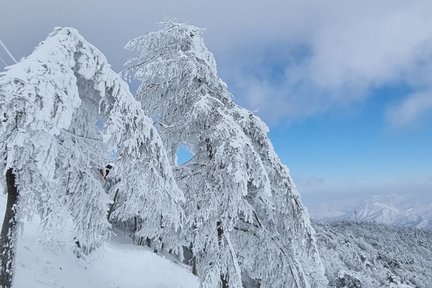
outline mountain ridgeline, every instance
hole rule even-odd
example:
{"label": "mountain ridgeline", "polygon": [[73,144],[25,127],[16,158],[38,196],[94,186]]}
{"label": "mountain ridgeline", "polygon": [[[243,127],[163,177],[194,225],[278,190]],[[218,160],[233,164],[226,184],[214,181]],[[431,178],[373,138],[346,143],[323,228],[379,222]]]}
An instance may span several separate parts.
{"label": "mountain ridgeline", "polygon": [[[432,201],[423,196],[422,201],[418,200],[419,197],[397,195],[392,194],[388,195],[374,196],[359,204],[348,208],[341,205],[339,207],[344,207],[345,211],[338,211],[333,204],[322,204],[319,210],[310,209],[311,217],[315,220],[321,222],[334,222],[347,221],[359,223],[377,223],[401,227],[412,227],[430,229],[432,228]],[[332,210],[339,215],[331,217],[324,217],[325,213],[321,213],[325,208],[328,212]]]}

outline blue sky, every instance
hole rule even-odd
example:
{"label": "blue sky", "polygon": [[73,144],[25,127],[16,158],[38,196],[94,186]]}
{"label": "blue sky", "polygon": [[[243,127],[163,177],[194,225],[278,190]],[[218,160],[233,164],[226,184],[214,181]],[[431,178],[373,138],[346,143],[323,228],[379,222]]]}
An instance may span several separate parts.
{"label": "blue sky", "polygon": [[[432,182],[432,148],[432,132],[428,124],[431,119],[426,119],[415,127],[401,130],[390,126],[386,120],[385,115],[388,105],[401,100],[406,94],[406,88],[393,87],[385,89],[377,89],[371,99],[356,106],[356,110],[345,113],[330,113],[302,120],[289,123],[282,122],[272,127],[270,136],[281,159],[290,166],[292,175],[302,189],[304,200],[313,203],[315,198],[322,199],[324,193],[330,193],[329,189],[334,189],[333,193],[342,198],[351,191],[368,196],[381,193],[417,194],[430,192],[430,182]],[[391,181],[396,185],[385,185]],[[407,190],[410,186],[414,190]]]}
{"label": "blue sky", "polygon": [[[297,118],[284,118],[273,121],[272,117],[260,112],[260,107],[255,107],[258,114],[268,121],[271,129],[269,135],[279,156],[289,167],[305,202],[312,205],[327,201],[354,199],[360,201],[377,194],[398,194],[413,195],[419,197],[432,196],[432,130],[429,126],[432,122],[432,114],[425,115],[407,126],[394,125],[388,120],[389,109],[403,102],[415,89],[402,80],[363,90],[364,96],[351,103],[315,114]],[[265,64],[253,70],[262,69],[272,84],[277,86],[284,73],[284,67],[273,54],[269,59],[261,59]],[[240,95],[245,92],[234,83],[228,83],[241,103],[247,96]],[[305,54],[296,52],[289,57],[301,57],[296,62],[301,62]]]}
{"label": "blue sky", "polygon": [[[422,198],[432,194],[432,87],[432,2],[428,0],[411,1],[399,0],[370,0],[360,1],[330,0],[316,1],[272,0],[266,1],[226,0],[207,2],[195,0],[174,1],[98,0],[53,1],[7,0],[2,3],[2,11],[20,11],[20,13],[4,13],[0,19],[0,37],[17,58],[25,57],[56,26],[73,26],[105,54],[115,70],[120,71],[124,62],[130,55],[123,51],[124,44],[129,40],[144,33],[158,29],[156,23],[167,17],[190,23],[207,29],[204,37],[208,46],[215,56],[221,78],[227,82],[236,102],[258,113],[271,127],[270,136],[280,157],[290,169],[305,204],[342,199],[360,199],[376,194],[396,193],[417,195]],[[7,61],[7,56],[0,50],[0,57]]]}
{"label": "blue sky", "polygon": [[[304,201],[311,206],[327,201],[351,200],[360,201],[377,194],[400,194],[432,199],[432,131],[430,127],[432,116],[430,106],[432,94],[425,80],[418,81],[420,73],[432,73],[428,66],[425,72],[422,61],[417,60],[407,63],[411,68],[395,72],[386,67],[377,67],[385,72],[383,76],[373,70],[347,72],[348,76],[340,75],[336,70],[336,83],[329,83],[330,88],[317,82],[310,76],[311,71],[303,69],[309,66],[317,51],[309,45],[300,42],[295,45],[291,43],[273,43],[249,54],[240,65],[239,71],[226,71],[224,67],[219,67],[223,78],[228,80],[228,85],[239,103],[258,113],[269,125],[271,129],[269,134],[280,157],[289,167]],[[425,91],[427,101],[423,103],[424,110],[406,104],[422,91]],[[384,49],[382,53],[392,53]],[[387,66],[384,61],[380,66]],[[423,52],[428,55],[428,49]],[[341,65],[340,69],[347,69]]]}

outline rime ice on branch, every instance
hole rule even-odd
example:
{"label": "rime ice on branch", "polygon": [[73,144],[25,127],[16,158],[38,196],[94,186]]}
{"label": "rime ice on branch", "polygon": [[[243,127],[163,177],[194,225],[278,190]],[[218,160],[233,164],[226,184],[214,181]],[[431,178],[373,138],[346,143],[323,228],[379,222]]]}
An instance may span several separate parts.
{"label": "rime ice on branch", "polygon": [[278,158],[266,134],[268,129],[259,118],[234,103],[225,83],[217,75],[216,64],[212,54],[207,49],[201,36],[202,30],[193,26],[174,23],[165,23],[161,31],[146,34],[129,42],[126,49],[139,51],[139,56],[127,62],[126,78],[135,78],[141,81],[136,95],[146,113],[154,118],[172,164],[176,164],[176,155],[179,145],[186,145],[193,154],[193,159],[176,168],[177,181],[185,193],[186,199],[185,211],[188,218],[188,228],[184,230],[185,245],[192,247],[197,270],[203,287],[242,287],[242,282],[250,281],[259,283],[261,287],[322,287],[326,285],[323,267],[315,243],[314,231],[287,169]]}
{"label": "rime ice on branch", "polygon": [[[74,234],[85,254],[101,243],[110,225],[106,216],[110,199],[103,186],[103,179],[97,171],[108,163],[111,150],[117,150],[116,168],[117,176],[126,181],[118,187],[123,196],[122,209],[117,210],[117,216],[125,218],[133,214],[152,223],[159,223],[162,217],[166,227],[179,227],[181,215],[180,202],[183,196],[175,183],[172,171],[157,132],[149,118],[145,116],[139,104],[130,93],[128,86],[111,68],[103,54],[89,43],[73,28],[56,28],[30,55],[0,74],[0,150],[1,164],[4,174],[14,176],[1,179],[2,184],[13,184],[17,198],[8,212],[15,222],[22,217],[38,213],[45,227],[53,234],[65,210],[71,215],[75,225]],[[9,267],[2,266],[2,276],[4,287],[9,287],[12,280],[13,256],[15,237],[15,227],[7,227],[2,237],[2,264],[8,263]],[[157,231],[147,231],[150,236],[158,236]],[[149,224],[149,230],[155,225]]]}

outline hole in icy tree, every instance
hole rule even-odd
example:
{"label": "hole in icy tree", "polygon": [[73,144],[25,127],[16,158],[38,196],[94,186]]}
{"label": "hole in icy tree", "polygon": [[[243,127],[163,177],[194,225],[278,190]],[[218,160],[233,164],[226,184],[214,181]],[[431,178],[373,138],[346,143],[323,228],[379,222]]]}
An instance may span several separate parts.
{"label": "hole in icy tree", "polygon": [[177,150],[177,155],[176,153],[177,158],[176,165],[179,166],[184,164],[189,161],[193,158],[193,155],[189,147],[185,145],[181,144],[180,144]]}

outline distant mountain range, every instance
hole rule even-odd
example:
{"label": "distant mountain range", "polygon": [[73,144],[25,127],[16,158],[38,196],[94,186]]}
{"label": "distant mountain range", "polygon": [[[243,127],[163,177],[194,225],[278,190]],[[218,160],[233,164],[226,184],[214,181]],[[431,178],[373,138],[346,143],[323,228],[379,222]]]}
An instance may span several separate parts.
{"label": "distant mountain range", "polygon": [[397,195],[389,195],[385,196],[375,196],[361,204],[348,209],[344,211],[340,210],[334,211],[332,215],[328,213],[321,218],[318,211],[325,210],[325,207],[320,207],[320,209],[312,209],[312,217],[321,222],[343,221],[362,222],[370,222],[398,226],[405,226],[421,228],[432,228],[432,201],[421,201],[417,199],[413,199],[409,197]]}

